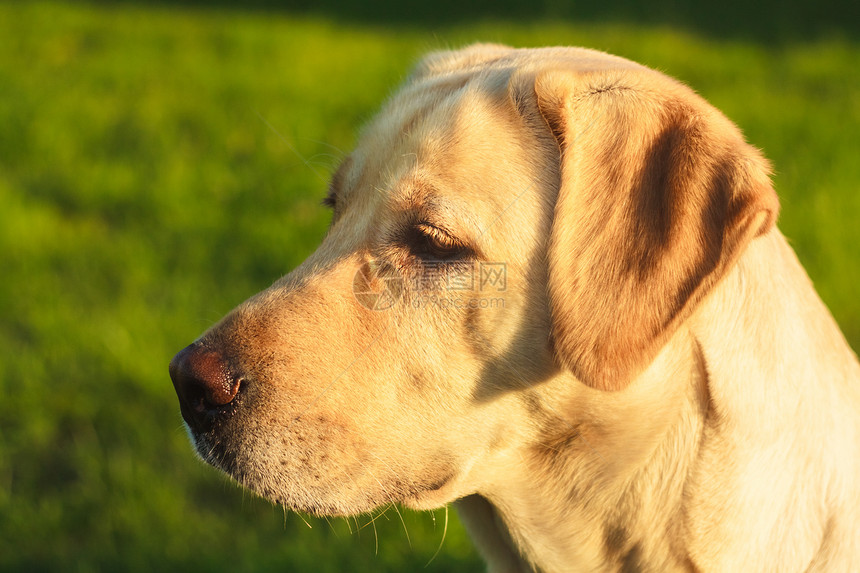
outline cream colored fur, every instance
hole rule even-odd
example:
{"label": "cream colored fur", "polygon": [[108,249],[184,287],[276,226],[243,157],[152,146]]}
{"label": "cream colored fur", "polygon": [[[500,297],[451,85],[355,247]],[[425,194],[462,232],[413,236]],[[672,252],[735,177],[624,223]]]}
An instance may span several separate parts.
{"label": "cream colored fur", "polygon": [[[523,50],[479,45],[426,57],[366,130],[332,182],[333,223],[320,248],[299,268],[228,315],[200,339],[245,372],[234,416],[194,439],[201,455],[248,487],[291,508],[329,515],[358,514],[394,501],[419,509],[455,503],[492,572],[654,571],[851,572],[860,568],[860,365],[775,224],[778,205],[765,161],[728,120],[686,87],[650,69],[614,56],[578,48]],[[505,263],[506,289],[450,289],[422,281],[433,258],[443,258],[442,274],[482,263]],[[356,272],[366,263],[382,271],[370,287],[398,284],[396,305],[371,311],[354,294]],[[490,294],[504,304],[485,305]]]}

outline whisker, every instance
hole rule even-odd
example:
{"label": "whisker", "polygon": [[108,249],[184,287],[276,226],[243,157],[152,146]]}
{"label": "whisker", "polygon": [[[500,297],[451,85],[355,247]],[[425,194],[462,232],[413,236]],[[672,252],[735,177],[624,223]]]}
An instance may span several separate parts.
{"label": "whisker", "polygon": [[332,144],[322,141],[309,138],[301,138],[302,140],[321,145],[328,147],[336,151],[341,155],[338,156],[332,155],[330,156],[336,159],[339,159],[347,155],[343,150],[336,146]]}
{"label": "whisker", "polygon": [[385,516],[387,520],[388,519],[387,515],[386,515],[391,506],[389,504],[384,510],[380,508],[374,511],[380,511],[375,517],[371,514],[369,515],[370,519],[367,524],[363,525],[359,530],[367,527],[371,525],[378,519]]}
{"label": "whisker", "polygon": [[392,506],[395,510],[400,519],[403,526],[404,532],[406,536],[408,545],[411,550],[412,548],[411,540],[408,531],[408,529],[402,514],[396,504],[392,502]]}
{"label": "whisker", "polygon": [[[441,540],[439,546],[436,551],[430,559],[425,565],[424,568],[427,568],[435,559],[440,553],[446,538],[447,531],[449,519],[449,507],[447,504],[444,509],[445,509],[445,519],[443,531]],[[435,512],[433,512],[434,527],[435,529]]]}
{"label": "whisker", "polygon": [[328,516],[324,516],[324,520],[328,525],[335,537],[338,538],[340,537],[337,531]]}
{"label": "whisker", "polygon": [[260,120],[269,127],[269,129],[275,133],[281,140],[319,179],[325,183],[328,183],[327,178],[323,177],[297,149],[292,144],[289,140],[285,137],[270,123],[258,112],[255,109],[255,113]]}
{"label": "whisker", "polygon": [[309,529],[313,528],[311,524],[300,512],[293,512],[305,523]]}
{"label": "whisker", "polygon": [[375,523],[375,519],[370,522],[373,526],[374,535],[375,539],[375,544],[374,555],[378,556],[379,544],[379,538],[377,529]]}

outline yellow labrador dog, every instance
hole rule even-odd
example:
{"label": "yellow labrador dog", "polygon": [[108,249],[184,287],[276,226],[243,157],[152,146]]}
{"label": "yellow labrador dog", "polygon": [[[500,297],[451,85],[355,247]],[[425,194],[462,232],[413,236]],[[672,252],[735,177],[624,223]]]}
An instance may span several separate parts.
{"label": "yellow labrador dog", "polygon": [[766,162],[725,117],[685,86],[653,70],[611,55],[580,48],[513,49],[493,44],[428,55],[363,134],[330,183],[333,222],[321,246],[296,270],[244,303],[175,357],[170,370],[192,441],[201,457],[259,494],[290,508],[322,515],[352,515],[395,502],[414,508],[436,508],[454,502],[491,571],[711,571],[850,572],[860,568],[860,365],[776,225],[778,205]]}

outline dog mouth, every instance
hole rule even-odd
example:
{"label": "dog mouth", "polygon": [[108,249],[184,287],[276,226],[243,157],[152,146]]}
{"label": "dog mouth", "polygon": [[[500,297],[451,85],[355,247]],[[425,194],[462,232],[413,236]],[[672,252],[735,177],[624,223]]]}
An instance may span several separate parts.
{"label": "dog mouth", "polygon": [[239,414],[243,406],[244,398],[240,396],[229,403],[215,408],[209,407],[204,407],[200,404],[190,403],[180,400],[180,410],[183,420],[183,426],[195,452],[202,461],[230,475],[234,473],[237,462],[236,449],[231,445],[232,441],[231,437],[236,433],[234,427],[240,418]]}
{"label": "dog mouth", "polygon": [[[399,501],[395,496],[387,495],[385,490],[367,484],[363,487],[357,487],[346,477],[327,483],[320,483],[327,472],[322,468],[315,468],[309,465],[301,466],[295,465],[299,455],[279,458],[247,446],[237,450],[209,434],[198,435],[189,431],[198,458],[229,476],[239,486],[256,494],[276,505],[282,506],[288,509],[320,517],[339,517],[368,512],[388,503]],[[292,468],[284,470],[285,465]]]}
{"label": "dog mouth", "polygon": [[[442,506],[450,501],[448,488],[456,481],[457,474],[452,464],[441,463],[419,470],[392,472],[390,463],[373,465],[371,461],[379,457],[359,452],[320,453],[316,456],[301,446],[306,437],[301,430],[275,443],[267,439],[257,440],[258,429],[227,425],[226,421],[234,421],[235,412],[223,418],[217,418],[213,430],[201,433],[185,423],[188,434],[196,453],[201,460],[226,474],[240,486],[257,494],[275,504],[289,509],[317,516],[348,516],[372,511],[389,503],[399,503],[418,509]],[[350,463],[343,463],[344,458],[356,458]]]}
{"label": "dog mouth", "polygon": [[[199,406],[191,406],[181,403],[180,410],[187,433],[198,452],[202,456],[201,448],[208,444],[218,444],[218,436],[229,432],[228,427],[237,416],[238,412],[242,407],[242,399],[237,399],[229,404],[214,408],[208,408],[204,409]],[[193,413],[186,412],[193,407]]]}
{"label": "dog mouth", "polygon": [[205,342],[197,342],[179,352],[170,364],[170,373],[180,404],[180,409],[190,441],[201,460],[228,475],[240,485],[278,504],[297,511],[329,516],[350,515],[370,511],[392,502],[419,506],[426,499],[442,499],[455,476],[453,460],[441,452],[430,461],[414,462],[406,444],[396,450],[382,447],[362,429],[361,423],[339,409],[316,408],[312,411],[288,412],[283,403],[266,391],[258,378],[250,378],[231,352],[220,350]]}

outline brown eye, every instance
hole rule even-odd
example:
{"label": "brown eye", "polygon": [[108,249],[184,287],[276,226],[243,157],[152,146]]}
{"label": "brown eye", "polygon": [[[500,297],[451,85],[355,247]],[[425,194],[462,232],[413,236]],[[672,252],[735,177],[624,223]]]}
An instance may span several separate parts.
{"label": "brown eye", "polygon": [[466,250],[465,246],[446,232],[432,225],[422,223],[415,225],[413,236],[411,241],[413,250],[417,255],[430,259],[443,260],[448,260],[463,255]]}

